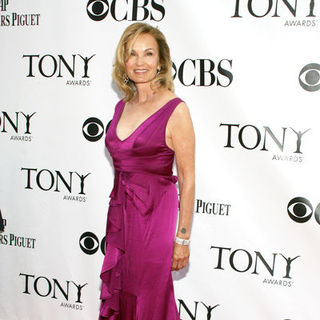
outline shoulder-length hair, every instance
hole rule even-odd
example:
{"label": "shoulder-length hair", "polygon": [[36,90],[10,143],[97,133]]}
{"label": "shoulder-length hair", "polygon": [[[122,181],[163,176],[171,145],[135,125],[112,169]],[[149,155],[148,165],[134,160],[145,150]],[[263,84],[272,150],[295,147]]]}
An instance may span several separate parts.
{"label": "shoulder-length hair", "polygon": [[124,100],[129,101],[134,97],[136,90],[135,83],[129,79],[124,80],[126,77],[125,64],[128,58],[127,45],[131,41],[131,46],[140,34],[148,34],[152,35],[158,44],[160,65],[161,67],[151,85],[152,90],[158,83],[160,87],[166,88],[174,92],[174,87],[172,75],[172,63],[170,55],[170,50],[166,40],[162,32],[157,28],[145,23],[133,23],[124,30],[116,50],[115,62],[113,66],[113,70],[112,75],[115,82],[124,95]]}

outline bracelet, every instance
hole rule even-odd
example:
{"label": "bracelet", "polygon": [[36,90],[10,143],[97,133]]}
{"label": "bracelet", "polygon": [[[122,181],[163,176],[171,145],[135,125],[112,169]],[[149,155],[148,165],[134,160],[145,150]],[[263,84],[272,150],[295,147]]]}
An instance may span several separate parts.
{"label": "bracelet", "polygon": [[190,239],[184,239],[177,237],[175,237],[175,243],[182,245],[189,245],[190,243]]}

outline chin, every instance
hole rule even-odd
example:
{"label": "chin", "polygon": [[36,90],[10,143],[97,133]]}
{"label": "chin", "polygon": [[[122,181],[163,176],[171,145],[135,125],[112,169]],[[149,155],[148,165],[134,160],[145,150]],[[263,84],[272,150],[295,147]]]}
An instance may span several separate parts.
{"label": "chin", "polygon": [[134,83],[137,84],[142,84],[151,83],[153,79],[133,79]]}

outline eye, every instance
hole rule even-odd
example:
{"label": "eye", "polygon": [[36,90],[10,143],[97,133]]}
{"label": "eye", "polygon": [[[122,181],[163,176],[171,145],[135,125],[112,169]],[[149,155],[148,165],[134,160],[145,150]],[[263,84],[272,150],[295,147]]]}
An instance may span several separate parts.
{"label": "eye", "polygon": [[150,51],[145,54],[148,56],[152,56],[153,54],[154,53]]}
{"label": "eye", "polygon": [[109,10],[109,6],[107,0],[89,0],[88,4],[87,5],[87,12],[90,18],[94,20],[95,21],[100,21],[104,19],[107,15]]}
{"label": "eye", "polygon": [[91,117],[84,122],[82,129],[83,134],[86,139],[92,142],[98,141],[103,135],[104,131],[104,127],[102,122],[98,118],[92,117]]}
{"label": "eye", "polygon": [[299,75],[299,82],[302,88],[308,91],[312,92],[316,91],[320,89],[320,65],[315,63],[311,63],[302,68]]}
{"label": "eye", "polygon": [[82,234],[79,240],[79,245],[83,252],[89,255],[96,253],[99,248],[99,241],[96,235],[91,232],[86,232]]}
{"label": "eye", "polygon": [[311,217],[313,212],[313,208],[311,203],[307,199],[300,197],[296,197],[289,202],[287,207],[287,211],[291,219],[295,221],[295,222],[302,223],[307,222]]}

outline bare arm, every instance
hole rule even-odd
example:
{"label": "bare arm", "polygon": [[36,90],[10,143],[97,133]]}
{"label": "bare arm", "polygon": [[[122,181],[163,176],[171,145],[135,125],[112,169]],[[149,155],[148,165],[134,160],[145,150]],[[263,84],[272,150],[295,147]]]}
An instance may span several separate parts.
{"label": "bare arm", "polygon": [[[177,237],[185,239],[189,239],[191,230],[192,216],[194,204],[195,180],[195,158],[194,154],[195,146],[195,138],[193,126],[189,110],[185,103],[181,103],[175,110],[169,120],[168,127],[173,148],[175,152],[178,176],[178,182],[180,194],[179,219],[177,233]],[[179,270],[187,265],[189,258],[189,247],[185,245],[180,245],[175,243],[174,248],[173,257],[172,270]]]}

